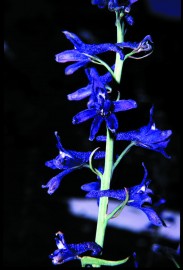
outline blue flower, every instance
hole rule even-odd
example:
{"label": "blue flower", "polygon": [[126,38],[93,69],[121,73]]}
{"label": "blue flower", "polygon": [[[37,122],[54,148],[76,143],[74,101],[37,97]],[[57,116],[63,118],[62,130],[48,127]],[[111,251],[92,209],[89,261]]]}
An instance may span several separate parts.
{"label": "blue flower", "polygon": [[[45,165],[53,169],[58,169],[63,171],[57,175],[49,180],[47,184],[46,185],[42,185],[42,188],[48,188],[48,194],[53,194],[58,188],[63,177],[68,174],[77,169],[80,169],[86,166],[86,165],[89,161],[90,156],[92,152],[79,152],[71,150],[65,150],[62,145],[60,139],[56,131],[55,134],[57,141],[57,147],[59,151],[59,155],[55,158],[46,162]],[[99,151],[94,153],[94,159],[101,159],[105,157],[105,152],[103,151]]]}
{"label": "blue flower", "polygon": [[134,58],[135,58],[134,54],[135,55],[139,53],[143,52],[147,53],[148,51],[148,56],[152,51],[153,47],[153,43],[152,39],[150,35],[146,35],[140,42],[131,42],[127,41],[127,42],[116,43],[116,45],[120,47],[122,49],[126,48],[127,49],[132,49],[133,53],[133,57],[132,55],[129,57]]}
{"label": "blue flower", "polygon": [[[148,174],[146,169],[143,163],[142,164],[144,168],[144,176],[142,181],[141,184],[131,187],[127,188],[129,195],[129,199],[127,203],[128,206],[136,207],[138,209],[142,210],[147,216],[149,220],[153,225],[160,226],[165,225],[164,223],[152,207],[152,199],[149,195],[149,194],[153,194],[152,190],[148,188],[148,186],[151,182],[147,177]],[[89,191],[86,195],[87,198],[91,198],[110,197],[121,201],[125,201],[126,195],[125,189],[111,190],[112,189],[106,190],[98,190],[98,185],[88,183],[81,189]],[[90,187],[95,189],[90,191],[89,192]]]}
{"label": "blue flower", "polygon": [[132,4],[136,2],[137,1],[139,0],[121,0],[123,1],[119,0],[91,0],[91,3],[94,5],[98,5],[99,8],[105,8],[107,5],[110,11],[111,9],[111,11],[115,9],[116,10],[122,9],[123,10],[126,12],[129,12],[129,10]]}
{"label": "blue flower", "polygon": [[99,8],[105,8],[107,6],[109,10],[109,11],[113,11],[115,12],[119,11],[123,13],[126,20],[129,25],[133,25],[133,20],[132,16],[129,15],[131,8],[132,4],[139,0],[135,0],[101,0],[93,0],[90,2],[94,5],[98,5]]}
{"label": "blue flower", "polygon": [[57,232],[56,235],[56,239],[55,237],[57,248],[49,257],[52,261],[53,264],[56,265],[62,264],[69,261],[77,259],[81,259],[80,258],[78,255],[82,254],[88,251],[92,251],[92,253],[91,254],[95,256],[101,253],[102,249],[97,243],[93,242],[87,242],[76,244],[67,244],[64,238],[64,234],[61,232]]}
{"label": "blue flower", "polygon": [[[172,131],[170,130],[164,130],[164,131],[157,129],[154,122],[153,123],[153,118],[154,106],[152,106],[150,110],[150,120],[148,124],[148,125],[142,127],[136,130],[132,131],[125,132],[121,132],[116,135],[116,140],[121,140],[130,141],[134,142],[136,146],[140,146],[140,147],[159,152],[165,156],[167,158],[172,158],[164,151],[167,146],[170,140],[170,136],[172,135]],[[98,141],[105,141],[107,137],[103,136],[99,136],[95,139]]]}
{"label": "blue flower", "polygon": [[[81,88],[74,92],[68,95],[67,96],[68,100],[81,100],[85,98],[90,96],[92,94],[93,88],[93,83],[95,70],[94,68],[88,68],[84,70],[88,78],[89,82],[89,84],[85,87]],[[110,72],[108,72],[102,76],[100,76],[100,81],[101,81],[103,85],[107,85],[108,83],[112,81],[112,74],[111,76]],[[112,70],[114,67],[113,65]]]}
{"label": "blue flower", "polygon": [[99,54],[104,53],[108,51],[113,51],[117,53],[119,53],[120,57],[123,61],[124,55],[120,47],[115,44],[110,43],[98,44],[87,44],[81,41],[81,39],[75,34],[67,31],[63,31],[63,32],[68,40],[69,39],[73,44],[75,49],[64,51],[58,54],[56,54],[56,61],[60,63],[72,62],[76,62],[77,63],[68,66],[65,70],[65,74],[68,75],[72,74],[77,70],[82,67],[86,66],[90,61],[91,63],[91,58],[96,56]]}
{"label": "blue flower", "polygon": [[130,99],[129,100],[125,100],[111,101],[108,94],[104,84],[103,83],[100,77],[95,69],[93,69],[93,90],[92,94],[88,103],[88,109],[82,111],[77,114],[73,117],[72,123],[74,124],[78,124],[88,120],[92,118],[94,118],[91,126],[89,140],[94,140],[95,136],[99,130],[101,125],[103,121],[105,121],[108,129],[113,133],[115,133],[118,128],[118,121],[114,113],[116,112],[129,110],[137,107],[137,105],[135,101]]}

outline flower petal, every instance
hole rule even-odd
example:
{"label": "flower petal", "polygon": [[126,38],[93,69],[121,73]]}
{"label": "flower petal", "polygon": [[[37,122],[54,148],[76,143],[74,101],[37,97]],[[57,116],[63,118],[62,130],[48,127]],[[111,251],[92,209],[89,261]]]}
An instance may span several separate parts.
{"label": "flower petal", "polygon": [[75,61],[79,62],[80,61],[89,61],[87,56],[81,53],[74,49],[72,50],[67,50],[55,55],[55,58],[56,62],[63,63]]}
{"label": "flower petal", "polygon": [[96,110],[94,109],[88,109],[84,110],[80,112],[73,117],[72,123],[74,124],[78,124],[88,120],[92,118],[96,115]]}
{"label": "flower petal", "polygon": [[160,217],[158,215],[152,208],[147,207],[143,207],[139,209],[142,210],[147,216],[149,220],[153,225],[158,226],[164,226],[164,224]]}
{"label": "flower petal", "polygon": [[68,100],[72,101],[75,100],[81,100],[91,95],[92,91],[92,88],[90,83],[89,85],[88,85],[85,87],[81,88],[76,91],[72,93],[67,95]]}
{"label": "flower petal", "polygon": [[103,119],[100,115],[96,115],[93,121],[90,129],[90,133],[89,140],[92,141],[94,140],[95,136],[99,130],[102,122],[103,122],[104,118]]}
{"label": "flower petal", "polygon": [[115,113],[114,115],[113,113],[109,115],[105,120],[106,120],[106,124],[109,130],[113,133],[115,133],[118,128],[118,121],[116,115],[115,117]]}
{"label": "flower petal", "polygon": [[44,188],[48,188],[47,194],[48,193],[50,195],[51,195],[57,190],[60,185],[60,183],[63,177],[68,174],[72,172],[75,169],[69,169],[65,170],[60,173],[54,177],[50,179],[46,185],[42,185],[41,187]]}
{"label": "flower petal", "polygon": [[70,75],[72,74],[80,68],[86,66],[88,64],[89,60],[84,60],[86,61],[81,61],[68,66],[67,68],[66,66],[65,73],[66,75]]}
{"label": "flower petal", "polygon": [[113,102],[114,106],[114,112],[124,111],[132,109],[137,108],[137,104],[136,101],[130,99],[128,100],[121,100]]}

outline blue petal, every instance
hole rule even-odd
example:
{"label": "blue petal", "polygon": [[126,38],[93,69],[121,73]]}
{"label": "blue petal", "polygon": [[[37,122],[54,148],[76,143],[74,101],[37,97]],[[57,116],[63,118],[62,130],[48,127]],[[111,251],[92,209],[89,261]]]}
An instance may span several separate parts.
{"label": "blue petal", "polygon": [[63,63],[75,61],[79,62],[80,61],[89,61],[87,56],[81,53],[74,49],[72,50],[67,50],[55,55],[55,58],[56,62]]}
{"label": "blue petal", "polygon": [[90,2],[94,5],[98,5],[99,8],[104,8],[107,4],[108,1],[106,0],[93,0]]}
{"label": "blue petal", "polygon": [[103,119],[100,115],[96,115],[91,125],[89,140],[92,141],[93,141],[96,135],[100,128],[102,121],[103,123],[104,117]]}
{"label": "blue petal", "polygon": [[68,66],[67,68],[66,66],[65,73],[66,75],[70,75],[72,74],[80,68],[86,66],[88,64],[89,60],[84,60],[86,61],[81,61]]}
{"label": "blue petal", "polygon": [[85,191],[98,190],[99,190],[100,186],[100,183],[98,182],[90,182],[92,183],[88,183],[81,186],[81,189]]}
{"label": "blue petal", "polygon": [[48,193],[50,195],[52,195],[58,188],[63,177],[68,174],[72,172],[75,169],[68,169],[64,171],[63,171],[54,177],[50,180],[49,181],[46,185],[43,185],[40,187],[44,188],[48,188],[47,194]]}
{"label": "blue petal", "polygon": [[45,162],[45,166],[46,166],[53,169],[58,169],[58,167],[54,164],[54,160],[55,159],[51,160]]}
{"label": "blue petal", "polygon": [[153,209],[148,207],[143,207],[139,209],[142,210],[147,216],[149,220],[153,225],[158,226],[163,226],[164,224],[161,219]]}
{"label": "blue petal", "polygon": [[71,32],[67,31],[63,31],[64,35],[65,33],[66,38],[70,40],[70,42],[72,42],[74,46],[78,51],[84,44],[79,37],[75,34]]}
{"label": "blue petal", "polygon": [[97,44],[87,44],[81,41],[81,39],[75,34],[67,31],[63,31],[63,32],[66,36],[73,44],[76,49],[77,50],[82,53],[85,54],[91,55],[91,56],[103,53],[109,51],[113,51],[117,53],[119,53],[121,59],[123,60],[124,58],[124,54],[120,48],[116,45],[111,43]]}
{"label": "blue petal", "polygon": [[73,117],[72,123],[74,124],[78,124],[88,120],[92,118],[96,115],[96,110],[94,109],[89,109],[82,111],[77,114]]}
{"label": "blue petal", "polygon": [[118,128],[118,121],[115,115],[115,113],[114,115],[113,113],[109,115],[105,120],[106,120],[106,124],[109,130],[113,133],[115,133]]}
{"label": "blue petal", "polygon": [[88,85],[85,87],[81,88],[76,91],[72,93],[67,95],[68,100],[72,101],[73,100],[81,100],[91,95],[92,92],[92,88],[90,83],[89,85]]}
{"label": "blue petal", "polygon": [[113,102],[114,106],[114,112],[124,111],[132,109],[137,108],[137,104],[134,100],[128,99],[130,100],[121,100]]}

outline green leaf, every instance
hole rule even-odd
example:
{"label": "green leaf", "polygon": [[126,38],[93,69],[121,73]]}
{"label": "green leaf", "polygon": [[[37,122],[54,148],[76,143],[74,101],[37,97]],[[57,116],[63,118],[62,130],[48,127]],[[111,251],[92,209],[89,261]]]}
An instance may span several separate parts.
{"label": "green leaf", "polygon": [[118,265],[123,264],[130,258],[128,257],[122,260],[115,261],[111,261],[97,258],[88,256],[85,256],[81,258],[81,263],[83,268],[84,267],[87,265],[92,265],[93,267],[108,266],[114,266]]}

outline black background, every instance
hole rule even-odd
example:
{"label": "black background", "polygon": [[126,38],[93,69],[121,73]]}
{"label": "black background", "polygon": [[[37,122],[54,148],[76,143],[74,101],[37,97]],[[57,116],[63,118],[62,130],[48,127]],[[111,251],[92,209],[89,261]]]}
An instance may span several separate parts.
{"label": "black background", "polygon": [[[44,163],[58,154],[54,132],[58,131],[66,149],[73,149],[79,151],[93,150],[99,144],[88,142],[90,123],[84,123],[78,126],[73,126],[71,122],[73,115],[85,108],[85,101],[75,103],[67,100],[66,95],[87,84],[87,79],[82,69],[69,76],[64,76],[64,70],[67,65],[56,63],[55,54],[73,48],[71,44],[62,33],[63,29],[74,32],[86,42],[96,43],[115,42],[116,35],[114,22],[115,18],[114,14],[106,9],[102,10],[90,4],[90,0],[76,1],[41,0],[37,1],[7,0],[4,4],[4,37],[5,43],[4,74],[4,194],[3,209],[4,213],[3,222],[3,261],[4,267],[53,267],[48,255],[56,249],[54,235],[59,229],[65,233],[68,243],[76,243],[84,241],[93,241],[95,233],[95,222],[84,220],[71,216],[64,202],[69,197],[83,197],[84,193],[80,189],[81,185],[91,180],[93,176],[87,171],[78,171],[65,177],[60,188],[51,196],[47,194],[45,189],[41,189],[41,185],[45,183],[57,173],[46,167]],[[180,209],[179,181],[180,175],[180,129],[181,85],[180,66],[181,62],[180,33],[180,20],[163,17],[152,14],[146,2],[142,1],[134,5],[132,12],[135,20],[135,25],[129,28],[126,35],[126,40],[141,41],[147,34],[151,34],[154,44],[154,51],[150,56],[141,60],[131,60],[125,61],[121,85],[122,91],[121,98],[131,98],[140,103],[138,113],[121,116],[121,120],[131,127],[132,123],[147,125],[151,103],[155,105],[155,119],[158,129],[171,129],[173,134],[166,151],[172,156],[171,160],[164,158],[161,154],[134,148],[122,165],[121,177],[132,179],[136,184],[141,181],[143,174],[141,162],[145,162],[157,193],[167,199],[166,208],[177,211]],[[133,251],[137,251],[140,266],[147,267],[163,265],[172,267],[170,260],[157,257],[150,252],[150,246],[154,240],[152,236],[142,235],[136,235],[122,230],[108,229],[106,237],[106,250],[103,254],[110,259],[115,260],[123,258]],[[58,268],[64,269],[68,267],[80,265],[76,262],[70,262]],[[168,245],[174,248],[178,244],[169,242]],[[114,55],[110,53],[111,60]],[[130,261],[126,267],[131,266]]]}

